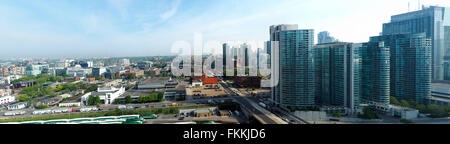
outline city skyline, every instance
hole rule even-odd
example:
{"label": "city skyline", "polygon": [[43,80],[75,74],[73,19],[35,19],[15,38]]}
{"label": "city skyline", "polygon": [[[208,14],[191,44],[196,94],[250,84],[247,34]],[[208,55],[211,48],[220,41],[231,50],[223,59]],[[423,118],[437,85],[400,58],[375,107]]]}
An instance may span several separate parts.
{"label": "city skyline", "polygon": [[[313,29],[317,32],[328,31],[337,39],[348,42],[367,42],[370,36],[376,36],[381,32],[383,23],[389,22],[390,16],[408,12],[408,1],[411,11],[417,10],[418,2],[409,0],[363,2],[351,0],[337,2],[321,0],[317,1],[271,1],[263,3],[259,3],[252,1],[228,1],[224,2],[190,1],[177,0],[171,1],[148,1],[111,0],[107,1],[69,1],[54,1],[44,4],[34,1],[0,1],[0,30],[4,32],[0,37],[0,48],[3,52],[0,57],[84,57],[106,56],[110,57],[176,55],[167,51],[173,42],[182,40],[191,41],[194,33],[202,33],[205,41],[210,40],[269,40],[266,29],[271,25],[284,23],[291,24],[299,24],[300,29]],[[423,0],[420,4],[431,5],[449,6],[450,2],[442,0]],[[357,19],[372,17],[363,21]],[[331,17],[322,16],[333,13]],[[389,2],[389,9],[384,3]]]}

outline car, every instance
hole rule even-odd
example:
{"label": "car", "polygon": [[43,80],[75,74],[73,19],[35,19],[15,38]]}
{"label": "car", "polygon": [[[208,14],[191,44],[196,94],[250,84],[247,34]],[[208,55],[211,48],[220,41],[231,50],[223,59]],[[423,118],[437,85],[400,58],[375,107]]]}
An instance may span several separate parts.
{"label": "car", "polygon": [[285,118],[282,118],[283,121],[288,122],[289,122],[289,120]]}
{"label": "car", "polygon": [[294,120],[290,120],[290,124],[291,123],[295,124],[297,122]]}
{"label": "car", "polygon": [[184,117],[181,117],[177,120],[184,120]]}

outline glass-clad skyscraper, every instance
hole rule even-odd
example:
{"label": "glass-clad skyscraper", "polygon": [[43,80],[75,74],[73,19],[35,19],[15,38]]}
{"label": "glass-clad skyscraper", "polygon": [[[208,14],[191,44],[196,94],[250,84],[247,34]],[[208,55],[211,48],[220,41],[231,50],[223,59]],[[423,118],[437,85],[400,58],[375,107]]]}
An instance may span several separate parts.
{"label": "glass-clad skyscraper", "polygon": [[277,26],[271,26],[271,41],[279,41],[279,82],[274,94],[275,101],[278,101],[282,107],[311,107],[315,106],[314,83],[313,49],[314,43],[314,30],[297,30],[297,25],[279,25]]}
{"label": "glass-clad skyscraper", "polygon": [[318,36],[318,44],[329,43],[334,42],[336,41],[334,37],[330,36],[330,33],[327,31],[323,31],[319,33]]}
{"label": "glass-clad skyscraper", "polygon": [[357,44],[338,42],[333,43],[321,44],[314,46],[315,83],[316,81],[316,104],[328,106],[328,105],[348,108],[353,111],[359,109],[360,85],[360,81],[361,59],[359,53],[362,44]]}
{"label": "glass-clad skyscraper", "polygon": [[383,110],[389,110],[390,78],[390,55],[389,48],[384,45],[384,42],[376,41],[370,41],[366,43],[363,43],[360,49],[361,63],[361,78],[360,85],[361,83],[360,96],[360,102],[368,105],[374,106],[378,109]]}
{"label": "glass-clad skyscraper", "polygon": [[[273,47],[272,42],[278,42],[280,41],[280,34],[282,31],[291,30],[296,30],[298,29],[298,25],[294,24],[283,24],[279,25],[276,25],[270,26],[270,40],[268,43],[269,48],[270,46],[271,64],[271,68],[274,69],[271,74],[272,79],[278,79],[278,83],[273,87],[271,88],[272,96],[272,101],[277,105],[281,104],[280,84],[280,71],[279,66],[281,65],[280,60],[276,61],[276,56],[280,57],[279,51],[279,49],[277,54],[276,52],[278,51],[273,49],[276,48],[280,48],[279,43],[278,44],[278,46],[274,46]],[[278,69],[275,68],[277,67]]]}
{"label": "glass-clad skyscraper", "polygon": [[443,57],[445,54],[444,30],[444,26],[450,24],[450,10],[443,7],[431,6],[432,7],[425,8],[421,10],[392,16],[390,22],[383,25],[383,35],[400,34],[419,33],[426,32],[426,37],[431,38],[432,50],[432,80],[443,80]]}
{"label": "glass-clad skyscraper", "polygon": [[370,41],[375,42],[384,42],[385,46],[389,47],[390,51],[390,67],[391,65],[390,74],[390,95],[402,100],[412,100],[424,104],[426,98],[430,97],[431,95],[431,39],[427,38],[425,33],[419,33],[415,34],[408,34],[386,35],[383,36],[371,37]]}

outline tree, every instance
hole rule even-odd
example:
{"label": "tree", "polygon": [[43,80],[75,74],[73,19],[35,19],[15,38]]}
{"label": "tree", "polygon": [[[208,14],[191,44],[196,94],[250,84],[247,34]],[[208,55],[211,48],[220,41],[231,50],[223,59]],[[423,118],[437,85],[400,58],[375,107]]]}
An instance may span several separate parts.
{"label": "tree", "polygon": [[400,105],[400,102],[397,100],[398,99],[392,96],[390,96],[390,103],[394,105]]}
{"label": "tree", "polygon": [[406,107],[411,107],[411,106],[408,101],[405,100],[401,100],[400,103],[401,106]]}
{"label": "tree", "polygon": [[133,74],[128,74],[127,79],[130,80],[135,78],[135,75]]}
{"label": "tree", "polygon": [[56,87],[54,91],[57,92],[61,91],[64,87],[62,85],[58,85],[60,86]]}
{"label": "tree", "polygon": [[368,107],[364,107],[363,110],[363,115],[358,115],[358,117],[365,119],[376,119],[379,117]]}
{"label": "tree", "polygon": [[36,105],[36,109],[43,109],[48,108],[48,106],[43,104],[41,104],[37,106]]}
{"label": "tree", "polygon": [[95,105],[101,104],[101,101],[99,96],[89,96],[88,101],[88,105],[92,105],[90,106]]}
{"label": "tree", "polygon": [[127,104],[128,102],[128,104],[133,102],[133,100],[130,95],[129,95],[125,97],[126,101]]}
{"label": "tree", "polygon": [[51,98],[53,98],[57,96],[57,95],[53,93],[48,96]]}
{"label": "tree", "polygon": [[26,94],[21,94],[23,95],[20,95],[16,98],[21,102],[28,101],[30,99],[28,95]]}

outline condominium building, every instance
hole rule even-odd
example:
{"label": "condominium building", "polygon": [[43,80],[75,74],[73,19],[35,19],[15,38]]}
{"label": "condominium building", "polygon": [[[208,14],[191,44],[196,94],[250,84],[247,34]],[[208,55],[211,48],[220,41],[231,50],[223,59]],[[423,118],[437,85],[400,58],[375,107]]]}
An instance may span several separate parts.
{"label": "condominium building", "polygon": [[360,102],[364,104],[368,104],[377,108],[385,111],[389,110],[390,80],[390,55],[389,48],[385,45],[383,41],[370,41],[366,43],[363,43],[360,51],[361,61],[362,59],[361,68],[361,83],[360,81],[361,87],[360,94],[361,92]]}
{"label": "condominium building", "polygon": [[385,46],[390,48],[390,96],[393,96],[401,100],[412,100],[424,104],[426,99],[431,96],[431,77],[432,71],[431,65],[432,61],[431,56],[431,39],[426,37],[426,33],[418,33],[414,34],[400,34],[371,37],[370,41],[377,42],[384,42]]}
{"label": "condominium building", "polygon": [[399,34],[420,33],[425,32],[427,38],[431,38],[432,52],[432,80],[443,80],[443,56],[445,55],[444,28],[445,25],[450,26],[450,19],[444,19],[450,15],[450,11],[448,8],[433,6],[429,7],[424,7],[424,9],[420,10],[397,15],[392,16],[390,22],[383,25],[383,35]]}
{"label": "condominium building", "polygon": [[344,107],[351,112],[356,112],[359,108],[360,86],[360,77],[361,59],[359,53],[361,44],[356,44],[340,42],[335,42],[333,43],[319,44],[314,47],[314,54],[315,78],[316,86],[315,92],[317,104],[325,106],[333,106]]}
{"label": "condominium building", "polygon": [[314,78],[313,53],[314,39],[314,30],[310,29],[304,30],[296,30],[297,25],[276,25],[270,27],[271,40],[279,42],[279,63],[279,81],[278,86],[275,87],[274,100],[280,104],[280,106],[287,108],[310,107],[315,107],[315,98],[314,91],[315,87]]}

